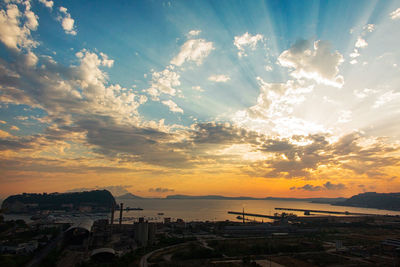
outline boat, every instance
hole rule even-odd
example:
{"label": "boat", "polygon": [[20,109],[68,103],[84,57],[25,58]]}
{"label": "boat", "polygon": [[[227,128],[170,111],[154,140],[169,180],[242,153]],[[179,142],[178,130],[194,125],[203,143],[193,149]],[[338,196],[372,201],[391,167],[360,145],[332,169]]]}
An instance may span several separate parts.
{"label": "boat", "polygon": [[161,212],[157,214],[157,215],[161,216],[165,214]]}

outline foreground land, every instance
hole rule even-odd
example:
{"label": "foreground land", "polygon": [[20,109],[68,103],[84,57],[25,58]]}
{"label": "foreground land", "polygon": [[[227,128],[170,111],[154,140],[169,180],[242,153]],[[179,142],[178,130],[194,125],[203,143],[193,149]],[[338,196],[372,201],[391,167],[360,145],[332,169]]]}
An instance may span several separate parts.
{"label": "foreground land", "polygon": [[163,223],[149,223],[143,219],[133,224],[110,224],[109,220],[87,221],[65,224],[40,220],[27,224],[22,221],[0,221],[0,266],[78,266],[82,267],[99,266],[151,266],[155,267],[204,266],[373,266],[399,266],[400,230],[400,218],[387,216],[318,216],[302,217],[289,220],[287,216],[283,216],[271,223],[251,222],[186,222],[179,220],[172,222],[167,217]]}

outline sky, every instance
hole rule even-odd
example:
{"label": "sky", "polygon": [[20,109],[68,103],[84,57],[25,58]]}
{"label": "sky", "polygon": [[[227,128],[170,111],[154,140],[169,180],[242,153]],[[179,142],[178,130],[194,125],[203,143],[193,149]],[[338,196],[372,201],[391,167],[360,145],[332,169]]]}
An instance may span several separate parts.
{"label": "sky", "polygon": [[102,1],[0,0],[0,197],[23,192],[57,192],[107,188],[117,195],[129,192],[139,196],[158,197],[174,194],[201,195],[216,194],[228,196],[278,197],[347,197],[364,192],[399,192],[400,186],[400,1],[351,1],[345,0],[323,1],[224,1],[149,1]]}

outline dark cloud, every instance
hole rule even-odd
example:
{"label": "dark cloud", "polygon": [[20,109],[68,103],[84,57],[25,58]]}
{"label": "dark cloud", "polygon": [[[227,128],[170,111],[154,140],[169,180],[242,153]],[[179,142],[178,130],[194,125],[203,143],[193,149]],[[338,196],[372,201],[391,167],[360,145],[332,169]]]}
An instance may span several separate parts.
{"label": "dark cloud", "polygon": [[302,187],[297,187],[298,190],[313,191],[319,191],[323,190],[323,187],[319,186],[314,186],[310,184],[307,184]]}
{"label": "dark cloud", "polygon": [[159,187],[155,188],[149,188],[148,192],[149,191],[150,192],[163,193],[170,192],[174,192],[174,189],[164,188]]}
{"label": "dark cloud", "polygon": [[[212,122],[198,123],[189,128],[167,130],[162,127],[141,124],[137,109],[136,92],[126,92],[118,85],[110,85],[107,80],[107,75],[101,68],[102,56],[86,51],[77,59],[78,65],[62,66],[49,57],[41,57],[36,67],[27,67],[24,59],[14,53],[9,61],[0,60],[0,80],[1,88],[0,101],[39,107],[47,112],[45,128],[42,133],[27,137],[5,137],[0,140],[0,150],[20,151],[25,150],[36,151],[47,146],[57,146],[67,142],[80,144],[109,160],[119,159],[123,162],[141,162],[152,165],[176,169],[193,169],[197,166],[227,164],[253,176],[279,178],[311,177],[322,165],[353,171],[357,175],[365,175],[372,178],[387,178],[384,169],[388,166],[399,166],[399,160],[397,156],[386,154],[400,150],[398,146],[391,146],[381,142],[365,148],[360,145],[363,136],[356,132],[344,136],[334,143],[327,142],[329,135],[321,134],[287,138],[269,137],[231,124]],[[308,41],[299,41],[280,58],[298,64],[299,69],[317,70],[323,78],[333,81],[336,77],[340,56],[335,52],[330,52],[329,45],[319,41],[310,58],[304,53],[312,43]],[[268,159],[244,163],[240,155],[217,155],[208,152],[224,148],[236,144],[248,144],[253,151],[268,154]],[[82,171],[98,170],[109,171],[120,171],[124,168],[83,166]],[[32,164],[26,163],[34,170],[45,169],[41,162],[32,160]],[[65,168],[62,163],[47,167],[49,171],[61,171]],[[311,68],[301,65],[301,59],[310,59]],[[328,59],[335,63],[329,68],[322,59]],[[69,167],[72,172],[79,171],[78,167]]]}
{"label": "dark cloud", "polygon": [[295,190],[295,189],[299,190],[312,191],[333,190],[341,190],[346,189],[346,186],[343,184],[342,183],[334,184],[329,181],[321,186],[316,186],[309,184],[307,184],[301,187],[291,187],[290,190]]}
{"label": "dark cloud", "polygon": [[110,186],[100,187],[99,186],[88,188],[82,187],[84,188],[76,188],[65,191],[68,192],[79,192],[95,190],[106,190],[110,191],[111,194],[116,197],[129,193],[130,193],[127,189],[133,187],[130,185],[114,185]]}
{"label": "dark cloud", "polygon": [[346,189],[346,186],[343,184],[342,183],[334,184],[329,181],[324,184],[324,188],[326,188],[328,190],[341,190]]}

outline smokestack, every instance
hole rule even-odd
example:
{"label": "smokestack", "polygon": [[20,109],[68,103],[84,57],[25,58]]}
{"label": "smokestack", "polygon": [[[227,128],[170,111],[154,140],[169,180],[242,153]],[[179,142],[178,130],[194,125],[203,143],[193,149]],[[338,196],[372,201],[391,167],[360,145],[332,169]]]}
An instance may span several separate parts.
{"label": "smokestack", "polygon": [[113,225],[114,220],[115,206],[113,203],[111,206],[111,215],[110,224]]}
{"label": "smokestack", "polygon": [[121,203],[120,206],[120,210],[119,225],[123,224],[122,223],[123,209],[123,203]]}

